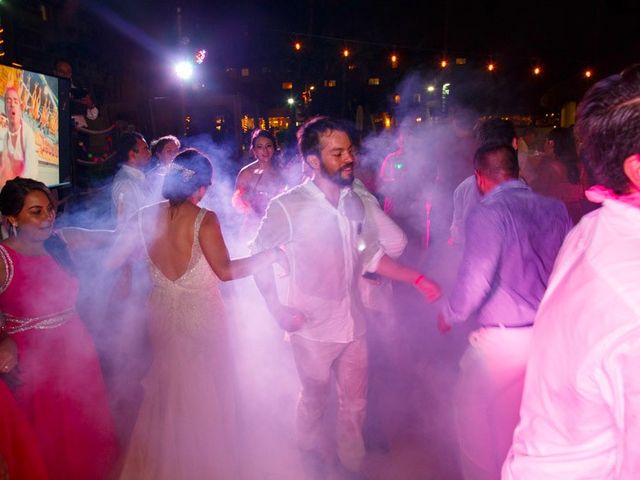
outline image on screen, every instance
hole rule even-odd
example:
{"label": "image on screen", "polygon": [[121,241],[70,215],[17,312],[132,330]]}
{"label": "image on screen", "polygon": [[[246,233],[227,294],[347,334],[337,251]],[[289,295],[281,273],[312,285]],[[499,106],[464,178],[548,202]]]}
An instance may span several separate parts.
{"label": "image on screen", "polygon": [[61,106],[60,99],[66,99],[61,93],[61,86],[66,86],[65,81],[56,77],[33,72],[10,66],[0,65],[0,189],[8,180],[18,176],[36,179],[50,186],[56,186],[69,181],[61,157],[67,150],[64,145],[61,149],[61,141],[66,143],[66,132],[68,128],[61,110],[66,108],[66,100]]}

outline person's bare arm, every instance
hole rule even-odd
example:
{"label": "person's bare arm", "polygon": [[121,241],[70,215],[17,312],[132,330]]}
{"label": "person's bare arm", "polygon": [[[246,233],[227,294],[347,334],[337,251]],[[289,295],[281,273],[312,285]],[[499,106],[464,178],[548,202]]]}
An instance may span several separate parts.
{"label": "person's bare arm", "polygon": [[109,270],[114,270],[124,265],[140,245],[139,243],[138,226],[138,220],[136,217],[132,217],[122,228],[117,238],[104,263],[105,267]]}
{"label": "person's bare arm", "polygon": [[409,267],[403,265],[386,255],[383,255],[379,262],[378,267],[375,272],[381,275],[389,278],[393,280],[412,285],[425,297],[428,302],[434,302],[440,297],[441,293],[439,286],[434,282],[428,279],[421,273]]}
{"label": "person's bare arm", "polygon": [[222,234],[218,219],[213,212],[207,212],[202,223],[199,240],[204,255],[212,269],[219,278],[224,281],[241,278],[254,274],[257,271],[277,262],[287,262],[281,251],[277,248],[266,250],[257,254],[246,257],[231,260]]}
{"label": "person's bare arm", "polygon": [[238,175],[236,181],[235,189],[232,198],[232,204],[235,209],[239,212],[244,214],[251,210],[251,206],[245,198],[245,196],[248,190],[248,178],[250,174],[249,170],[241,170]]}
{"label": "person's bare arm", "polygon": [[107,247],[113,243],[117,237],[116,230],[95,230],[73,227],[67,227],[59,230],[63,239],[71,250],[98,248]]}
{"label": "person's bare arm", "polygon": [[5,337],[0,338],[0,372],[4,373],[8,373],[14,368],[15,368],[18,362],[17,349],[15,342],[8,336],[3,336]]}

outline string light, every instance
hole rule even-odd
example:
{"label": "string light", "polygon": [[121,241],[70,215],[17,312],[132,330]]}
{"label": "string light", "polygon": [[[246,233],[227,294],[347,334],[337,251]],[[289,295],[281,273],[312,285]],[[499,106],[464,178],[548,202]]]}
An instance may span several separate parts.
{"label": "string light", "polygon": [[[399,67],[399,58],[400,56],[393,46],[393,48],[387,57],[391,67],[395,69]],[[530,73],[532,76],[539,77],[543,75],[544,71],[542,64],[534,64],[531,68]],[[497,72],[499,66],[489,57],[489,61],[485,63],[484,67],[487,72],[492,73]],[[450,63],[447,57],[442,56],[438,62],[439,68],[444,70],[450,67]],[[581,76],[586,79],[591,79],[594,75],[592,68],[586,68],[581,70]],[[340,55],[345,59],[350,58],[352,54],[351,50],[346,46],[340,51]],[[303,42],[295,39],[292,45],[295,52],[300,52],[303,48]],[[351,40],[328,37],[324,37],[316,35],[309,36],[333,41],[341,41],[345,43]],[[368,42],[352,40],[355,43],[367,44]],[[456,58],[456,64],[462,64],[467,62],[459,61]],[[372,45],[384,46],[382,44],[376,43]],[[300,34],[292,33],[291,36],[297,36]],[[501,65],[501,70],[504,70],[504,65]]]}

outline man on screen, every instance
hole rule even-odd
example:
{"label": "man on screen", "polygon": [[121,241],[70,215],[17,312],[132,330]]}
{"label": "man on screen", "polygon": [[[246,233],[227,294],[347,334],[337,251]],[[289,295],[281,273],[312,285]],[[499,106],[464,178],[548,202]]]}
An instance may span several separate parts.
{"label": "man on screen", "polygon": [[0,185],[4,185],[7,180],[17,177],[38,178],[38,160],[36,156],[36,145],[34,132],[23,120],[23,111],[18,91],[13,87],[8,87],[5,92],[4,99],[4,111],[6,118],[7,127],[0,131]]}

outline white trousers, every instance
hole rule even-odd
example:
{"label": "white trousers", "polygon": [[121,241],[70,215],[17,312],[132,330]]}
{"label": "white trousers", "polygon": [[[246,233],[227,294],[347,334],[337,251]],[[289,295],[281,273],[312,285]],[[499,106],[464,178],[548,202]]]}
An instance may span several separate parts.
{"label": "white trousers", "polygon": [[532,327],[514,328],[491,327],[478,329],[469,335],[469,345],[460,362],[460,373],[455,392],[455,416],[464,480],[499,480],[502,466],[512,442],[513,433],[519,420],[519,412],[522,395],[527,358],[529,353],[532,333]]}
{"label": "white trousers", "polygon": [[356,471],[360,468],[365,452],[362,429],[366,408],[368,352],[365,336],[348,343],[317,342],[305,339],[297,335],[291,335],[291,341],[296,365],[302,386],[296,413],[296,431],[299,446],[306,450],[320,450],[322,442],[322,420],[327,406],[332,370],[335,374],[338,403],[336,434],[337,453],[340,461],[348,470]]}

